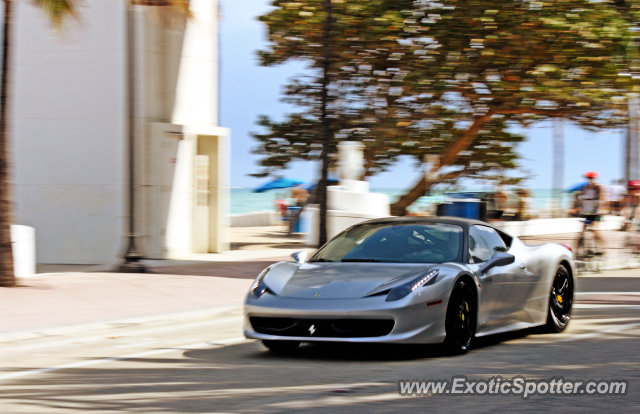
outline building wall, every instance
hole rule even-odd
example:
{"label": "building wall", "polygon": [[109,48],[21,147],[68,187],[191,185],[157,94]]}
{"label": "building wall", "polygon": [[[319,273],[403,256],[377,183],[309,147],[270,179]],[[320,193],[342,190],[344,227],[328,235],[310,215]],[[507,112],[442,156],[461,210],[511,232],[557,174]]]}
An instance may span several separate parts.
{"label": "building wall", "polygon": [[[138,113],[139,142],[136,163],[140,186],[137,192],[139,200],[137,215],[142,218],[139,228],[143,250],[148,258],[178,258],[197,252],[203,253],[224,251],[229,244],[224,232],[227,210],[229,184],[227,174],[217,172],[228,169],[228,130],[217,127],[218,105],[218,9],[217,2],[209,0],[191,0],[192,19],[188,21],[175,21],[169,26],[161,24],[160,18],[150,18],[143,8],[138,9],[137,27],[141,28],[138,34],[139,60],[138,75],[141,86]],[[207,182],[206,203],[202,203],[202,194],[199,199],[196,188],[198,180],[198,158],[201,162],[204,156],[209,165]]]}
{"label": "building wall", "polygon": [[16,206],[16,223],[36,228],[37,260],[42,263],[101,263],[113,261],[119,250],[124,218],[123,157],[124,150],[123,132],[126,127],[124,106],[125,98],[124,10],[122,1],[87,0],[82,10],[83,19],[79,24],[72,22],[61,36],[54,36],[44,16],[27,2],[17,2],[14,36],[12,128]]}
{"label": "building wall", "polygon": [[[18,2],[15,37],[13,124],[17,223],[35,227],[38,263],[114,263],[124,250],[128,219],[127,200],[128,130],[127,105],[126,18],[124,2],[111,0],[85,0],[81,22],[68,24],[62,37],[53,36],[44,17],[27,2]],[[210,149],[216,154],[225,155],[228,131],[217,127],[217,2],[212,0],[190,0],[194,18],[189,21],[177,21],[170,27],[162,24],[162,16],[149,7],[136,6],[136,160],[136,232],[140,234],[140,246],[144,257],[155,258],[186,254],[195,249],[194,237],[202,237],[201,226],[221,226],[224,206],[218,207],[205,224],[195,206],[196,158],[199,136],[215,137],[223,146],[221,151]],[[215,206],[228,199],[225,174],[218,174],[210,197],[215,197]],[[207,251],[220,251],[225,246],[216,229],[208,238],[215,246]],[[211,158],[211,170],[216,172],[224,165]]]}

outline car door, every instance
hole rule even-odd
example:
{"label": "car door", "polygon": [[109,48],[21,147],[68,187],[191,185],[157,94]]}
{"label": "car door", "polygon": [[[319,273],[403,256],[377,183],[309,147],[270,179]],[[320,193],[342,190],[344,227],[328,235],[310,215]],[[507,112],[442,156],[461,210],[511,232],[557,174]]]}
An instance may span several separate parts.
{"label": "car door", "polygon": [[514,263],[519,264],[520,272],[514,280],[518,294],[519,300],[514,302],[514,313],[520,322],[529,323],[535,323],[546,318],[546,307],[548,295],[547,286],[541,290],[541,279],[535,257],[532,262],[531,253],[525,245],[521,242],[517,243],[514,242],[509,251],[509,253],[514,255],[516,259]]}
{"label": "car door", "polygon": [[[516,256],[516,261],[512,264],[504,266],[497,266],[478,276],[481,287],[481,299],[479,313],[479,332],[497,329],[518,321],[516,314],[522,307],[519,303],[523,301],[521,288],[518,284],[522,282],[522,271]],[[475,225],[470,227],[469,234],[469,248],[471,261],[475,264],[482,264],[491,258],[495,253],[508,251],[508,249],[504,241],[496,231],[489,226]]]}

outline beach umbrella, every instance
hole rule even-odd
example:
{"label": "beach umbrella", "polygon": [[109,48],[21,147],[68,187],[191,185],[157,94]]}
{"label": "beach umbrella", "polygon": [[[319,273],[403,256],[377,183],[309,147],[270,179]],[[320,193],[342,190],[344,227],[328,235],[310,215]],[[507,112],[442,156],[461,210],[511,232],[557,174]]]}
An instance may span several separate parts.
{"label": "beach umbrella", "polygon": [[[317,183],[308,183],[303,186],[303,188],[309,192],[311,192],[317,185]],[[339,181],[337,179],[329,178],[327,181],[329,186],[336,185],[338,185]]]}
{"label": "beach umbrella", "polygon": [[565,190],[565,192],[571,192],[582,191],[584,187],[588,185],[590,183],[586,182],[584,182],[576,184]]}
{"label": "beach umbrella", "polygon": [[254,189],[253,192],[258,193],[264,192],[270,190],[276,189],[280,189],[289,188],[306,183],[304,181],[287,178],[282,177],[271,181],[264,184]]}

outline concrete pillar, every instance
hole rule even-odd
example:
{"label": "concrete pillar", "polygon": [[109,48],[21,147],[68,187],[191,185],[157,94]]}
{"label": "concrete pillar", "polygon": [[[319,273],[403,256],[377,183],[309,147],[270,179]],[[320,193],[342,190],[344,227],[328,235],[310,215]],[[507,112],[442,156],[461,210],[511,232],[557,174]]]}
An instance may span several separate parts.
{"label": "concrete pillar", "polygon": [[208,252],[213,253],[222,252],[229,249],[229,244],[228,231],[229,227],[228,220],[229,188],[228,163],[230,158],[228,140],[228,135],[198,135],[197,156],[208,156],[208,170],[209,174],[208,185]]}
{"label": "concrete pillar", "polygon": [[339,159],[338,164],[339,172],[341,181],[346,180],[362,180],[364,173],[364,156],[363,151],[365,146],[361,142],[345,141],[339,143],[338,146]]}

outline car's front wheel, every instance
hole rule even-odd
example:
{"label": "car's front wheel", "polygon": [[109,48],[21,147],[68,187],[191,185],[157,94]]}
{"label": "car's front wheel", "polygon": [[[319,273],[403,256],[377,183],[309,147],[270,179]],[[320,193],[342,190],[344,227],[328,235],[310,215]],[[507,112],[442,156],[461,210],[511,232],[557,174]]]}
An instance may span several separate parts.
{"label": "car's front wheel", "polygon": [[273,352],[283,353],[292,351],[298,348],[301,342],[297,341],[292,341],[270,340],[262,340],[263,345]]}
{"label": "car's front wheel", "polygon": [[574,289],[573,280],[568,270],[564,265],[560,265],[557,271],[550,291],[549,306],[547,321],[547,330],[552,333],[559,333],[564,331],[568,325],[570,318],[572,307]]}
{"label": "car's front wheel", "polygon": [[446,337],[444,344],[448,351],[454,353],[463,353],[468,351],[474,339],[475,335],[477,320],[477,305],[475,292],[472,286],[468,282],[462,281],[458,281],[452,291],[447,310],[445,323]]}

